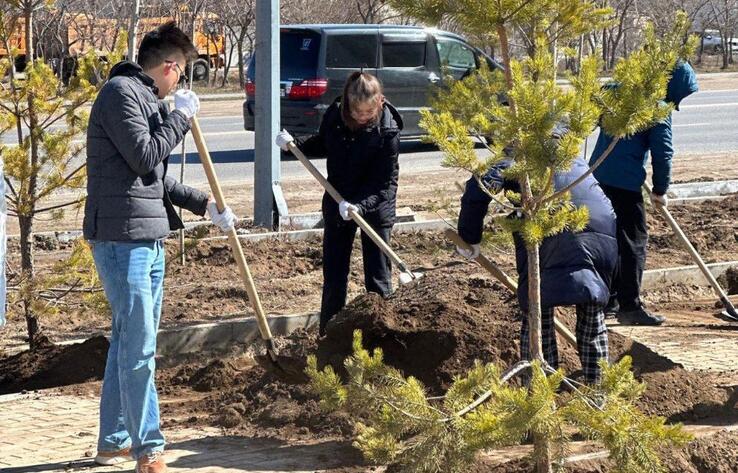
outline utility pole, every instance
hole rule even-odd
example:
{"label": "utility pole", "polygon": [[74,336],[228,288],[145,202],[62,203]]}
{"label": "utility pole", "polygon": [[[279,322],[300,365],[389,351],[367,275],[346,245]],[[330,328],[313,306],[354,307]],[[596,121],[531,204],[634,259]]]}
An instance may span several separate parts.
{"label": "utility pole", "polygon": [[136,58],[136,44],[137,30],[141,6],[140,4],[140,0],[132,0],[132,9],[128,31],[128,55],[127,59],[132,62],[135,62]]}
{"label": "utility pole", "polygon": [[277,230],[280,215],[287,215],[287,206],[282,193],[280,181],[281,175],[280,151],[273,142],[279,129],[280,109],[280,71],[279,0],[261,0],[256,3],[256,40],[255,51],[256,57],[255,140],[254,203],[254,225]]}

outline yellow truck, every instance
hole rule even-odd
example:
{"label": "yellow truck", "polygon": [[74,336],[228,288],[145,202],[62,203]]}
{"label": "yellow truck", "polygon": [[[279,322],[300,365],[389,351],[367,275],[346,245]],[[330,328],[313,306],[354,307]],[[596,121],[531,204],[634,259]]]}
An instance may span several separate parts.
{"label": "yellow truck", "polygon": [[[121,20],[96,18],[91,21],[87,16],[80,14],[70,14],[66,20],[68,26],[66,41],[68,48],[67,54],[69,58],[76,58],[93,48],[103,55],[115,45],[117,37],[122,29],[127,29],[127,24],[123,24]],[[191,64],[194,81],[200,81],[209,79],[211,68],[223,67],[225,54],[225,35],[215,16],[207,15],[196,19],[193,41],[198,51],[198,59]],[[141,17],[137,29],[137,44],[139,44],[145,33],[173,19],[172,17]]]}
{"label": "yellow truck", "polygon": [[21,21],[17,21],[13,30],[9,36],[6,44],[4,41],[0,41],[0,58],[8,57],[10,53],[7,48],[11,49],[15,52],[14,63],[15,69],[21,73],[25,68],[26,62],[26,49],[25,24]]}

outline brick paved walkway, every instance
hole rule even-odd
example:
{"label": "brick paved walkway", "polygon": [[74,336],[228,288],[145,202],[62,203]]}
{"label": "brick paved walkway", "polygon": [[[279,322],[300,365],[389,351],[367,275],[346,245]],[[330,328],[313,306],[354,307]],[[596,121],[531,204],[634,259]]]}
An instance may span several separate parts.
{"label": "brick paved walkway", "polygon": [[706,311],[672,310],[665,313],[667,320],[665,324],[659,327],[644,327],[622,326],[608,320],[608,329],[645,345],[654,351],[689,370],[705,370],[719,374],[720,382],[729,385],[738,385],[738,372],[735,362],[738,357],[738,323],[725,321]]}
{"label": "brick paved walkway", "polygon": [[[133,462],[111,467],[100,467],[93,464],[92,458],[95,452],[98,401],[94,398],[69,396],[43,392],[38,394],[15,396],[0,396],[0,473],[45,473],[90,471],[95,473],[133,471]],[[233,473],[258,472],[313,472],[329,467],[350,466],[354,458],[348,445],[329,441],[315,444],[293,443],[288,445],[275,440],[253,439],[244,437],[224,436],[215,428],[197,429],[182,429],[175,431],[165,429],[168,443],[166,457],[172,473],[184,472]]]}

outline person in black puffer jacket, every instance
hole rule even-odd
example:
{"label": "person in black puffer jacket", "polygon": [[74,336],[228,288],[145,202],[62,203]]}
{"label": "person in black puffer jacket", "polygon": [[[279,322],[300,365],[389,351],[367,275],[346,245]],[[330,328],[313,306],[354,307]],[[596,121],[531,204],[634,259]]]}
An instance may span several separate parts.
{"label": "person in black puffer jacket", "polygon": [[[597,361],[608,358],[608,340],[603,310],[609,298],[609,288],[617,261],[616,221],[612,205],[592,175],[571,190],[571,201],[576,206],[587,206],[590,221],[584,231],[576,233],[565,231],[545,239],[540,247],[542,328],[544,358],[550,366],[558,368],[558,352],[553,320],[555,306],[576,305],[577,318],[576,329],[577,344],[585,379],[590,384],[598,383],[602,374]],[[473,176],[467,183],[465,192],[462,198],[458,226],[459,233],[463,240],[472,246],[472,251],[458,250],[461,255],[471,259],[478,256],[485,216],[492,198],[482,190]],[[515,233],[516,261],[518,276],[518,298],[523,314],[528,312],[528,274],[527,253],[522,238]],[[511,160],[505,160],[491,168],[482,178],[483,183],[493,194],[502,189],[520,191],[517,182],[504,179],[503,171],[513,164]],[[588,167],[582,157],[576,159],[569,171],[555,174],[554,184],[557,191],[564,188],[586,172]],[[523,316],[521,332],[521,358],[530,359],[527,317]],[[557,128],[554,135],[559,136],[563,131]]]}
{"label": "person in black puffer jacket", "polygon": [[[357,227],[349,215],[349,209],[359,212],[385,242],[389,242],[391,230],[396,218],[396,199],[399,170],[398,160],[399,148],[399,136],[403,123],[399,113],[383,96],[381,85],[376,77],[366,73],[356,72],[349,76],[345,85],[343,96],[335,100],[324,115],[318,135],[297,141],[285,130],[277,135],[276,143],[287,152],[289,143],[295,141],[296,146],[306,155],[314,157],[327,157],[328,180],[346,200],[337,204],[326,191],[322,198],[322,209],[325,229],[323,243],[323,268],[324,280],[320,317],[320,333],[324,334],[326,324],[345,305],[352,247]],[[391,279],[391,261],[362,231],[362,248],[366,290],[386,297],[392,292]]]}

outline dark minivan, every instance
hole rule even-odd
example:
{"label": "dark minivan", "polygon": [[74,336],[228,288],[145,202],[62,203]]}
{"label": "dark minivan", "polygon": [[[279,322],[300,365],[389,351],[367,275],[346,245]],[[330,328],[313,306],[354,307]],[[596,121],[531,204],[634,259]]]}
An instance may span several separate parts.
{"label": "dark minivan", "polygon": [[[484,61],[491,67],[500,67],[480,50],[472,46],[462,37],[452,33],[421,27],[393,25],[290,25],[280,28],[280,55],[281,127],[296,135],[316,134],[326,108],[341,94],[345,79],[352,72],[361,68],[379,78],[384,86],[385,96],[401,113],[405,126],[402,136],[417,136],[423,134],[418,124],[420,110],[428,107],[431,87],[442,84],[442,65],[447,73],[458,79],[479,67]],[[243,106],[245,130],[254,130],[255,59],[253,54],[247,67],[246,99]]]}

